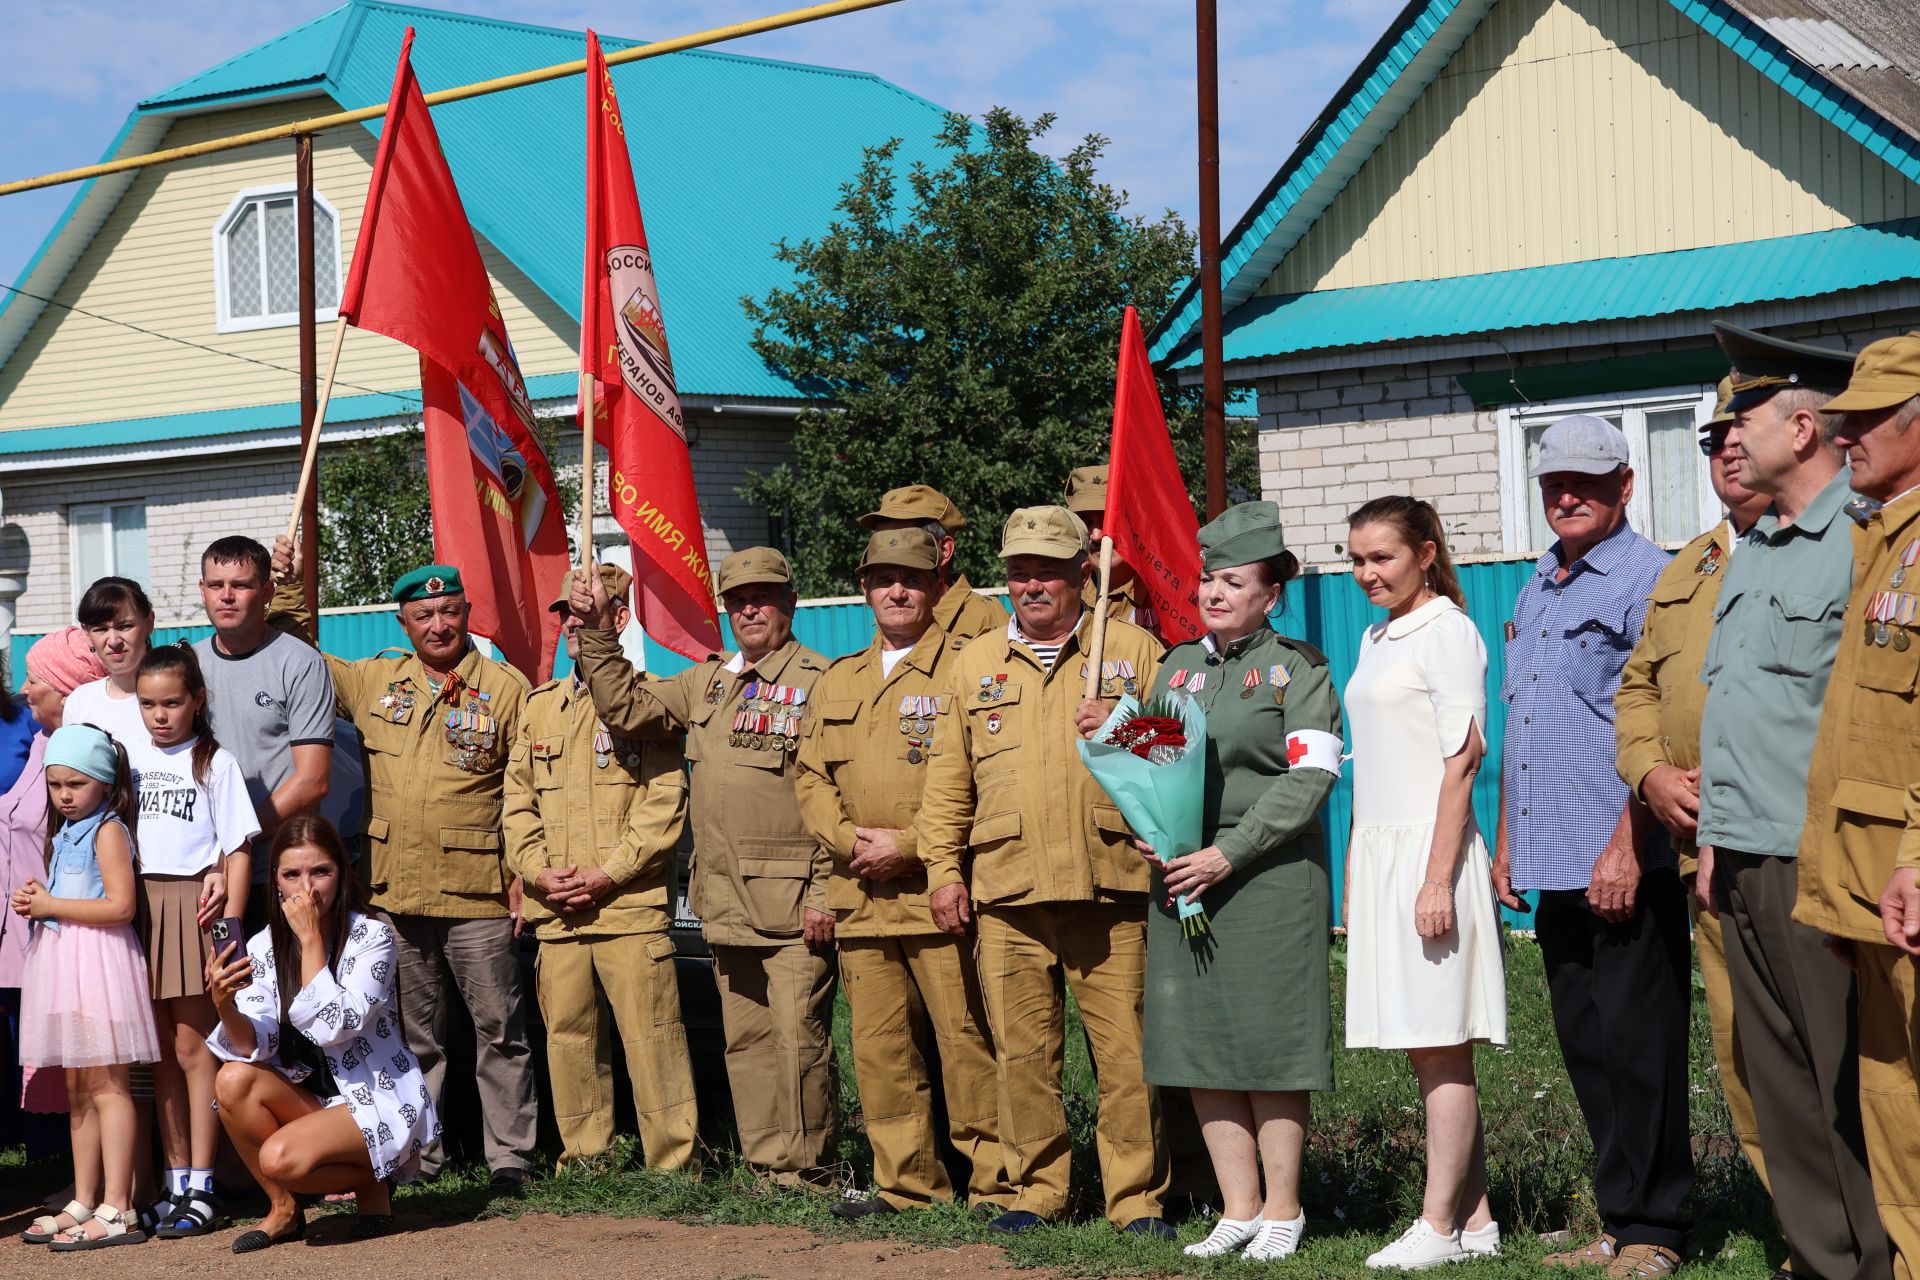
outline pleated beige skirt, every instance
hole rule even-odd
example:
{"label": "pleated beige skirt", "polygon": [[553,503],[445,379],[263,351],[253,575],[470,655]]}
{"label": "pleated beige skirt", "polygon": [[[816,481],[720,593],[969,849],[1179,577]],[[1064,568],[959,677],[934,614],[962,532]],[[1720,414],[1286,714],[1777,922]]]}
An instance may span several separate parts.
{"label": "pleated beige skirt", "polygon": [[211,950],[210,935],[201,929],[197,920],[202,886],[202,876],[142,875],[141,880],[141,907],[137,921],[148,964],[150,995],[155,1000],[205,995],[204,967]]}

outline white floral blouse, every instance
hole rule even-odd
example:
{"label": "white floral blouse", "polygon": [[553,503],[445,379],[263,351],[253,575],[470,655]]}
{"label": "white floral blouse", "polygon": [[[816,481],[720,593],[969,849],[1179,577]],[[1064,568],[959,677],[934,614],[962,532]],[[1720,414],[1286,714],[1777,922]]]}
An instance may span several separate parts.
{"label": "white floral blouse", "polygon": [[[299,992],[288,1008],[288,1023],[320,1049],[340,1091],[326,1105],[347,1105],[366,1142],[375,1176],[409,1182],[418,1171],[420,1150],[441,1136],[441,1126],[416,1061],[408,1050],[394,1005],[397,976],[396,948],[392,928],[385,921],[352,915],[344,954]],[[207,1038],[210,1049],[222,1060],[271,1065],[291,1082],[301,1082],[311,1073],[304,1065],[283,1063],[279,1057],[280,1027],[276,964],[268,929],[251,937],[246,948],[252,963],[252,982],[238,993],[235,1006],[254,1028],[255,1052],[240,1054],[221,1025]]]}

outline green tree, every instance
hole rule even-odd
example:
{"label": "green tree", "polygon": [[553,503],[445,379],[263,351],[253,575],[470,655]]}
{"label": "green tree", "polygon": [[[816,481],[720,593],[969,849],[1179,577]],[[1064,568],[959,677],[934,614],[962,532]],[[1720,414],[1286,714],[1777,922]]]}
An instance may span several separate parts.
{"label": "green tree", "polygon": [[[819,239],[777,245],[798,282],[742,304],[756,325],[755,349],[772,367],[824,399],[796,421],[797,462],[752,475],[740,494],[778,516],[789,533],[803,594],[837,594],[850,590],[866,534],[855,522],[889,487],[933,483],[968,512],[970,523],[958,538],[960,564],[979,579],[993,581],[1001,521],[1015,507],[1058,501],[1067,471],[1107,459],[1116,358],[1124,306],[1133,304],[1150,330],[1192,268],[1196,240],[1172,211],[1155,221],[1122,212],[1126,197],[1095,176],[1106,139],[1089,135],[1058,163],[1034,147],[1054,122],[1049,114],[1028,122],[998,107],[978,123],[950,115],[939,135],[943,166],[913,165],[900,181],[897,141],[869,149],[856,179],[844,188],[839,217]],[[1204,507],[1199,393],[1162,376],[1162,390],[1177,454],[1196,500]],[[1243,493],[1257,486],[1254,434],[1244,427],[1229,433],[1229,481]]]}

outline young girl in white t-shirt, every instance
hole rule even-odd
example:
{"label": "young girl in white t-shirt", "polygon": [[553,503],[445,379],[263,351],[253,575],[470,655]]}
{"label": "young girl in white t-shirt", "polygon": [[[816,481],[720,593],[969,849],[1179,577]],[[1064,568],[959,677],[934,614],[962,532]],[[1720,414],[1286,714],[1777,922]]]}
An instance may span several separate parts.
{"label": "young girl in white t-shirt", "polygon": [[185,644],[150,650],[139,666],[136,689],[148,739],[128,752],[139,789],[139,861],[143,899],[142,932],[162,1050],[157,1079],[158,1110],[172,1208],[156,1234],[168,1238],[205,1234],[226,1224],[227,1214],[212,1192],[212,1175],[220,1124],[213,1107],[218,1062],[204,1043],[219,1019],[205,988],[205,964],[213,949],[208,931],[217,919],[242,917],[249,883],[250,842],[260,828],[237,760],[214,740],[207,714],[205,684],[197,658]]}

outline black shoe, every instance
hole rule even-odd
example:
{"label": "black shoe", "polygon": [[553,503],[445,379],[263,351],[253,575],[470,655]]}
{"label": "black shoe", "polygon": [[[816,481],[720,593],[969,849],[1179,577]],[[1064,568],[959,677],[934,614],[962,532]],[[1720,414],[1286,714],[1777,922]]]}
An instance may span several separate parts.
{"label": "black shoe", "polygon": [[1154,1217],[1141,1217],[1132,1221],[1123,1229],[1126,1234],[1170,1240],[1177,1239],[1177,1233],[1173,1227],[1160,1218]]}
{"label": "black shoe", "polygon": [[989,1223],[996,1219],[1006,1211],[1003,1206],[989,1201],[971,1203],[968,1208],[969,1216],[979,1221]]}
{"label": "black shoe", "polygon": [[393,1234],[396,1229],[395,1220],[391,1214],[357,1214],[345,1235],[345,1239],[351,1242],[366,1241],[384,1237]]}
{"label": "black shoe", "polygon": [[838,1218],[849,1221],[871,1216],[884,1216],[898,1213],[897,1208],[877,1195],[863,1199],[843,1199],[830,1206],[829,1211]]}
{"label": "black shoe", "polygon": [[489,1181],[489,1188],[495,1195],[518,1195],[522,1190],[527,1180],[527,1170],[519,1167],[503,1167],[492,1172]]}
{"label": "black shoe", "polygon": [[241,1254],[264,1250],[278,1244],[301,1240],[305,1236],[306,1221],[303,1215],[296,1218],[294,1226],[288,1233],[278,1236],[270,1236],[266,1231],[259,1229],[250,1230],[242,1234],[233,1241],[231,1248],[233,1253]]}
{"label": "black shoe", "polygon": [[1019,1210],[1008,1210],[991,1221],[986,1228],[990,1231],[1006,1234],[1016,1234],[1049,1225],[1046,1219],[1032,1212]]}

